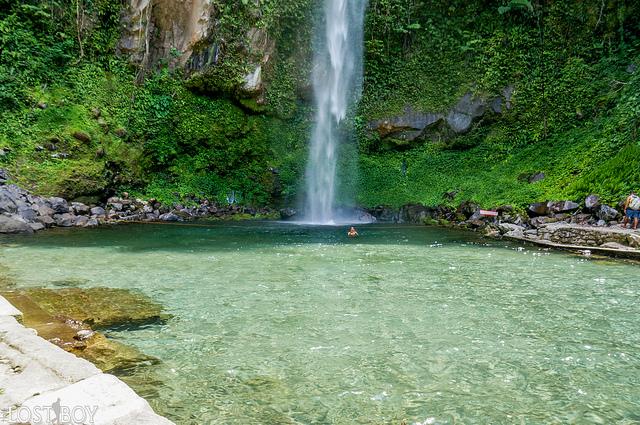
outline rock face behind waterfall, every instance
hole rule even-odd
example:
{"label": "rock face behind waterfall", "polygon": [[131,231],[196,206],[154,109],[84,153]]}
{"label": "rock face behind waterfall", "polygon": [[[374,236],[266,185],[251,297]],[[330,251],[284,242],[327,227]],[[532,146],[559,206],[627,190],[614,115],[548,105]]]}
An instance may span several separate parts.
{"label": "rock face behind waterfall", "polygon": [[514,86],[508,86],[503,89],[499,96],[489,97],[476,96],[469,92],[464,95],[448,110],[436,112],[420,112],[407,105],[403,114],[369,122],[368,126],[369,130],[377,132],[381,139],[394,140],[398,143],[409,143],[424,139],[434,141],[449,140],[454,139],[456,135],[467,133],[476,121],[491,114],[499,115],[512,107],[511,103]]}

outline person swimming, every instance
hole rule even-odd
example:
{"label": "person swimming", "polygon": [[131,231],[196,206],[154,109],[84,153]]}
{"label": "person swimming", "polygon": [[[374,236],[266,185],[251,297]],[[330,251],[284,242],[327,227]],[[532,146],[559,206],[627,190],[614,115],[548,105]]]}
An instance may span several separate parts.
{"label": "person swimming", "polygon": [[347,236],[351,238],[358,237],[359,235],[355,228],[353,227],[351,227],[348,232],[347,235]]}

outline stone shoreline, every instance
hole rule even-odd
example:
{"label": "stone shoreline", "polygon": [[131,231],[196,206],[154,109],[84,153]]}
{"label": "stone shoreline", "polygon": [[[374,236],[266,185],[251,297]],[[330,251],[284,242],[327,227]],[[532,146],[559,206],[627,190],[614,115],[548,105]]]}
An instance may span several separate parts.
{"label": "stone shoreline", "polygon": [[[431,207],[418,204],[411,204],[398,208],[382,206],[366,209],[358,209],[360,214],[378,222],[407,223],[448,226],[472,230],[493,238],[505,238],[536,243],[561,249],[570,246],[580,249],[597,249],[609,255],[617,253],[621,256],[635,258],[634,252],[640,253],[640,232],[620,228],[621,213],[617,209],[602,203],[597,195],[590,195],[581,203],[568,200],[540,202],[529,205],[525,211],[519,211],[508,205],[495,208],[493,216],[486,216],[479,205],[468,201],[462,202],[456,209],[446,205]],[[155,200],[130,199],[126,192],[120,197],[110,197],[104,205],[87,205],[55,197],[39,197],[0,179],[0,233],[30,233],[51,227],[94,227],[105,224],[144,222],[179,222],[202,219],[280,218],[287,220],[299,215],[295,209],[286,208],[278,212],[268,208],[257,209],[234,205],[219,205],[206,199],[193,199],[190,206],[176,204],[169,206],[163,205]],[[442,198],[451,200],[455,197],[455,193],[447,193]]]}
{"label": "stone shoreline", "polygon": [[65,423],[91,423],[97,425],[172,425],[171,421],[155,413],[146,400],[140,397],[128,386],[113,375],[103,373],[93,364],[66,351],[38,336],[34,330],[24,327],[20,322],[22,313],[4,298],[0,296],[0,390],[0,423],[28,423],[35,425],[54,423],[56,407],[61,419],[73,414]]}
{"label": "stone shoreline", "polygon": [[167,206],[155,200],[130,199],[126,193],[121,197],[110,197],[104,205],[88,205],[78,202],[69,202],[63,198],[37,196],[13,184],[4,184],[0,180],[0,234],[27,234],[53,227],[95,227],[105,224],[114,224],[122,222],[181,222],[198,218],[217,219],[230,219],[258,217],[274,217],[277,213],[267,208],[256,209],[235,205],[219,205],[206,199],[193,200],[189,206],[178,204]]}
{"label": "stone shoreline", "polygon": [[591,194],[582,204],[571,201],[551,201],[532,204],[524,211],[518,211],[510,206],[502,206],[490,211],[481,210],[479,205],[469,202],[463,202],[456,209],[447,206],[429,207],[417,204],[406,205],[398,209],[381,206],[370,209],[369,213],[380,222],[405,223],[433,225],[470,230],[495,239],[508,239],[535,244],[558,249],[599,253],[606,255],[627,258],[640,258],[640,231],[624,228],[621,224],[622,215],[619,210],[601,203],[597,196]]}

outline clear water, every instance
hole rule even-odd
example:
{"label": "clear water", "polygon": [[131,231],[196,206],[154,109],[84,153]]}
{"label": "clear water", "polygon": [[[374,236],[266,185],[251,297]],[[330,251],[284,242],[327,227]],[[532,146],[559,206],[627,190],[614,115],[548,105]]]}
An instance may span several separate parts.
{"label": "clear water", "polygon": [[139,289],[164,305],[175,317],[165,324],[110,333],[114,337],[162,360],[162,364],[128,379],[161,412],[181,424],[445,424],[640,423],[640,315],[638,265],[590,259],[499,242],[477,242],[465,234],[430,228],[374,225],[359,227],[360,239],[347,240],[344,228],[295,226],[273,223],[245,223],[204,226],[134,225],[78,231],[51,231],[29,238],[5,238],[0,246],[0,261],[22,285],[55,285],[56,281],[73,279],[79,284]]}
{"label": "clear water", "polygon": [[322,19],[317,20],[315,27],[317,41],[314,50],[313,82],[315,105],[315,116],[306,175],[306,186],[305,221],[314,223],[329,224],[345,219],[339,217],[335,208],[337,167],[338,161],[339,145],[344,139],[345,127],[340,125],[346,118],[348,109],[358,98],[362,81],[363,29],[366,0],[324,0]]}

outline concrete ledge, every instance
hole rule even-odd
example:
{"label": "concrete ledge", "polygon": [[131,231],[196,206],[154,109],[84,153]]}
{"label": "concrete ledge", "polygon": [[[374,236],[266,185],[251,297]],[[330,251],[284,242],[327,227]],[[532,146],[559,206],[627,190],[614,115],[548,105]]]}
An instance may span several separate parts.
{"label": "concrete ledge", "polygon": [[22,313],[17,309],[3,297],[0,296],[0,316],[9,316],[17,318],[17,319],[21,321]]}
{"label": "concrete ledge", "polygon": [[[103,373],[91,363],[72,354],[37,336],[35,331],[24,327],[14,318],[21,313],[0,295],[0,424],[16,422],[6,417],[7,412],[20,410],[25,415],[32,414],[28,423],[35,425],[55,423],[46,417],[41,421],[33,420],[36,412],[52,413],[56,405],[69,411],[75,408],[77,415],[84,414],[85,422],[72,420],[63,423],[71,425],[77,424],[126,425],[170,425],[172,422],[154,413],[147,401],[137,395],[131,388],[114,376]],[[87,418],[91,410],[94,409],[91,418]]]}
{"label": "concrete ledge", "polygon": [[68,410],[77,409],[76,418],[83,416],[87,419],[91,419],[94,425],[134,425],[150,424],[169,425],[173,423],[155,414],[147,402],[135,394],[135,392],[115,376],[101,373],[63,388],[34,397],[26,401],[22,406],[30,411],[35,411],[47,409],[56,403],[60,403],[61,409],[65,408]]}
{"label": "concrete ledge", "polygon": [[528,242],[537,245],[562,250],[578,252],[585,252],[587,251],[596,254],[629,259],[640,260],[640,250],[632,249],[621,249],[587,246],[562,244],[553,242],[546,240],[515,236],[503,235],[503,238],[521,242]]}

